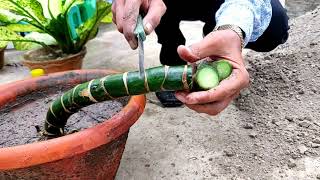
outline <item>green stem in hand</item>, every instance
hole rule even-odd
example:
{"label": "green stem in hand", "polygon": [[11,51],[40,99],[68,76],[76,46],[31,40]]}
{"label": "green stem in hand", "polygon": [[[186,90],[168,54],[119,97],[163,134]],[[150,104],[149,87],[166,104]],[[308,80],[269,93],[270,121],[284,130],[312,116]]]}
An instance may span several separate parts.
{"label": "green stem in hand", "polygon": [[[82,108],[95,103],[113,99],[126,96],[144,94],[151,92],[170,90],[191,90],[193,86],[193,76],[192,67],[188,65],[184,65],[180,66],[163,66],[147,69],[145,72],[145,78],[141,78],[138,71],[132,72],[128,72],[121,74],[117,74],[109,75],[100,79],[95,79],[79,85],[68,91],[52,103],[47,113],[45,124],[45,134],[49,136],[60,136],[64,135],[64,127],[67,123],[67,119],[74,113],[78,111]],[[225,63],[226,61],[219,61],[216,66],[212,64],[200,65],[195,76],[195,82],[200,88],[204,90],[215,87],[219,84],[219,72],[229,72],[228,77],[231,73],[232,69],[231,65],[222,67],[228,70],[219,71],[215,68],[220,67],[219,64],[221,62]],[[222,75],[226,78],[226,73]]]}

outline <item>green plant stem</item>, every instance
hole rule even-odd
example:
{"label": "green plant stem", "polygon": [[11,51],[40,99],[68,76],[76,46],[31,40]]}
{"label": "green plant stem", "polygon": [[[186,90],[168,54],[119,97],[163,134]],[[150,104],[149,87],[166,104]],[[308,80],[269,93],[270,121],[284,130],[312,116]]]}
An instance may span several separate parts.
{"label": "green plant stem", "polygon": [[50,7],[50,0],[47,1],[48,5],[48,8],[47,6],[48,10],[48,11],[52,19],[55,20],[55,18],[52,13]]}
{"label": "green plant stem", "polygon": [[163,66],[147,69],[145,73],[145,79],[140,77],[139,72],[128,72],[121,74],[116,74],[107,76],[100,79],[95,79],[83,84],[78,85],[72,89],[68,91],[58,99],[53,102],[48,110],[45,125],[45,133],[49,136],[60,136],[64,135],[64,127],[69,117],[83,107],[85,107],[94,103],[100,102],[120,97],[143,94],[151,92],[166,90],[184,90],[191,89],[192,85],[192,67],[187,65],[183,66],[177,66],[171,67],[167,66]]}
{"label": "green plant stem", "polygon": [[[220,67],[223,73],[224,78],[221,78],[220,81],[230,76],[232,70],[230,63],[224,60],[220,60],[214,63],[203,63],[194,73],[191,65],[173,66],[161,66],[148,69],[145,72],[145,77],[140,77],[140,73],[138,71],[119,74],[108,75],[108,76],[98,79],[94,79],[90,81],[76,86],[62,95],[59,99],[57,99],[51,104],[46,117],[44,134],[48,136],[56,137],[64,135],[64,127],[69,117],[82,108],[95,103],[126,96],[144,94],[151,92],[170,90],[204,90],[196,83],[202,80],[201,84],[205,87],[212,85],[212,82],[219,81],[219,72],[214,69],[214,73],[218,72],[217,76],[213,76],[212,80],[204,75],[196,76],[193,74],[209,74],[201,71],[207,71],[208,67],[214,68],[223,64],[228,63],[230,66],[226,66],[224,65]],[[215,86],[219,85],[215,82]],[[214,86],[210,86],[210,88],[214,88]],[[228,74],[224,73],[228,71]]]}

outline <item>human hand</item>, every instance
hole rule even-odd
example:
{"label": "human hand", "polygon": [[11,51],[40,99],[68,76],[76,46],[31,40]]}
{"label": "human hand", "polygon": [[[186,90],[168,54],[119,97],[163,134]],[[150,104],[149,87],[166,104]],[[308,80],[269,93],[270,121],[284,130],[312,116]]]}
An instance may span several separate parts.
{"label": "human hand", "polygon": [[211,115],[216,115],[225,109],[235,97],[237,97],[240,92],[240,90],[248,86],[249,82],[249,75],[245,67],[241,52],[241,42],[239,37],[234,31],[230,30],[223,30],[219,31],[214,31],[207,35],[203,40],[198,43],[194,44],[189,47],[183,46],[178,46],[178,52],[181,58],[188,62],[194,62],[208,57],[212,59],[223,58],[230,62],[233,67],[232,74],[226,79],[220,82],[220,84],[215,88],[206,91],[194,92],[190,93],[184,91],[176,92],[176,97],[188,107],[200,113],[205,113]]}
{"label": "human hand", "polygon": [[123,33],[131,48],[136,50],[137,46],[137,40],[134,34],[134,29],[135,29],[140,8],[146,15],[143,20],[144,28],[146,34],[150,34],[158,25],[160,22],[161,17],[162,17],[166,10],[166,7],[162,0],[114,0],[112,5],[113,21],[117,26],[119,32]]}

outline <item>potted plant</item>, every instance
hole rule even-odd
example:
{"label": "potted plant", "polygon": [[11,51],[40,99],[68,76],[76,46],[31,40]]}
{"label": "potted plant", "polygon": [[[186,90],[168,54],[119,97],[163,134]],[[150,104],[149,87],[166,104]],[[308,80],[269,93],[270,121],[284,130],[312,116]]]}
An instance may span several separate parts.
{"label": "potted plant", "polygon": [[82,65],[82,61],[86,53],[86,43],[96,36],[101,22],[111,11],[111,4],[103,0],[18,0],[0,0],[0,20],[3,24],[0,24],[0,41],[5,42],[12,41],[16,49],[21,50],[31,50],[25,53],[23,63],[31,69],[39,68],[44,69],[46,73],[76,69],[80,69]]}
{"label": "potted plant", "polygon": [[[143,94],[150,92],[165,90],[203,90],[213,88],[232,73],[232,66],[226,61],[218,61],[214,63],[206,63],[199,65],[196,71],[191,65],[173,66],[175,67],[163,66],[147,69],[143,78],[139,72],[133,72],[117,73],[104,70],[81,70],[56,73],[41,77],[24,80],[0,87],[0,119],[8,126],[0,130],[4,137],[5,131],[10,132],[8,138],[19,140],[30,134],[22,130],[32,126],[29,122],[40,118],[40,122],[44,123],[43,128],[37,128],[41,137],[50,138],[42,141],[22,145],[0,148],[0,179],[35,179],[113,179],[117,171],[128,134],[129,129],[143,112],[145,101],[145,96],[133,96],[124,108],[110,119],[92,127],[69,135],[66,130],[67,120],[85,107],[89,107],[103,101],[114,100],[124,96]],[[49,100],[42,97],[60,90],[65,91],[66,86],[69,90],[59,96],[50,99],[50,105],[44,107],[47,116],[41,116],[41,105]],[[89,118],[95,120],[93,111],[86,111]],[[22,137],[16,136],[15,131],[22,133]],[[96,113],[100,112],[100,108],[95,108]],[[101,111],[107,111],[106,107]]]}

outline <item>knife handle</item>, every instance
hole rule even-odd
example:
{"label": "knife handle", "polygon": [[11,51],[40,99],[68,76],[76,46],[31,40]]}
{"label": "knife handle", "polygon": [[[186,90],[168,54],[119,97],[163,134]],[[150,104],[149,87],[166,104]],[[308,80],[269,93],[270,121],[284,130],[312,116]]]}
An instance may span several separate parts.
{"label": "knife handle", "polygon": [[140,13],[137,19],[137,23],[135,28],[134,33],[137,37],[138,39],[139,37],[142,41],[146,40],[146,35],[144,29],[142,15],[141,17]]}

